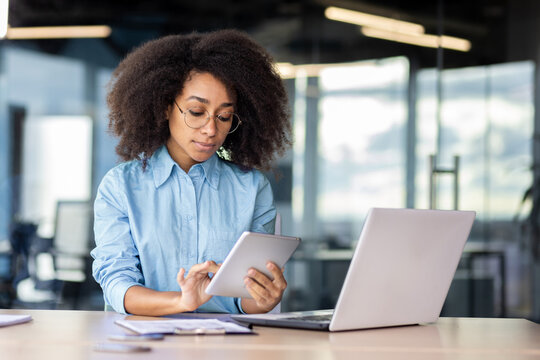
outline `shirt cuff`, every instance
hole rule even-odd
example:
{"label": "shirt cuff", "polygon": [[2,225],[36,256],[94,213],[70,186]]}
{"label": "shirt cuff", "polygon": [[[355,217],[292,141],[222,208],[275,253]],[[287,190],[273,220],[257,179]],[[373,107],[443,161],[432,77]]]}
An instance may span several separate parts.
{"label": "shirt cuff", "polygon": [[113,286],[111,292],[108,302],[113,308],[117,312],[124,314],[128,314],[125,309],[124,304],[124,298],[127,291],[130,287],[135,286],[141,286],[141,284],[136,282],[119,282]]}
{"label": "shirt cuff", "polygon": [[240,298],[235,298],[236,305],[238,309],[240,314],[246,314],[242,307],[241,302],[242,299]]}

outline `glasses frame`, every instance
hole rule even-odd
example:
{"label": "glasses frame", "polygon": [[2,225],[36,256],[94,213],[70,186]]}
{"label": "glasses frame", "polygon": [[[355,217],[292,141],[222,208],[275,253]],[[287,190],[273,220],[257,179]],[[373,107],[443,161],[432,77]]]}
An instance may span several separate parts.
{"label": "glasses frame", "polygon": [[[209,112],[205,109],[204,110],[207,114],[208,115],[205,123],[199,127],[194,127],[189,125],[187,121],[187,111],[192,108],[188,108],[186,112],[183,111],[174,99],[174,102],[181,114],[183,114],[185,124],[190,128],[194,129],[198,129],[202,128],[208,124],[208,123],[211,119],[215,120],[219,120],[218,118],[221,114],[222,113],[212,116],[211,116]],[[238,122],[235,128],[231,130],[228,131],[227,134],[230,134],[234,132],[239,128],[242,123],[241,119],[240,119],[239,115],[233,112],[234,113],[230,113],[237,118]],[[219,129],[217,125],[216,124],[216,129]]]}

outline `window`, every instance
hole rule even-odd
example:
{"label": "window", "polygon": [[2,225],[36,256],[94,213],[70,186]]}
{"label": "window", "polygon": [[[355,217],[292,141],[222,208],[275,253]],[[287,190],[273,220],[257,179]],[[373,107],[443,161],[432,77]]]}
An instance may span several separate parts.
{"label": "window", "polygon": [[51,237],[54,233],[54,223],[57,200],[90,200],[91,184],[91,164],[92,122],[90,118],[85,116],[49,116],[29,118],[25,125],[24,145],[23,154],[22,205],[21,218],[39,224],[38,232],[41,237]]}
{"label": "window", "polygon": [[[296,111],[297,116],[306,114],[306,120],[311,127],[318,123],[317,140],[316,145],[308,140],[299,139],[299,133],[295,133],[295,140],[306,147],[305,153],[310,154],[309,145],[317,147],[316,219],[303,219],[309,222],[304,228],[317,229],[316,233],[348,246],[360,234],[362,223],[370,207],[403,207],[405,202],[405,150],[407,114],[407,93],[409,66],[407,59],[400,57],[326,67],[320,71],[317,91],[307,82],[308,86],[297,86],[297,97],[307,108],[306,112]],[[318,105],[314,115],[309,103],[316,96]],[[295,118],[296,130],[304,130],[305,126]],[[306,197],[313,196],[307,186],[302,194]],[[309,169],[305,169],[303,176],[313,176]],[[302,150],[296,146],[295,157]],[[295,181],[296,186],[303,185]],[[316,116],[315,122],[311,117]]]}
{"label": "window", "polygon": [[[514,216],[524,192],[530,186],[532,179],[530,168],[532,161],[533,103],[534,66],[531,61],[442,71],[441,145],[439,163],[451,166],[451,156],[460,155],[459,208],[477,210],[479,220],[509,220]],[[422,70],[418,78],[417,162],[416,181],[416,204],[420,207],[428,207],[428,156],[436,150],[436,103],[435,90],[436,74],[434,70]],[[438,201],[442,208],[452,208],[450,182],[441,181]]]}

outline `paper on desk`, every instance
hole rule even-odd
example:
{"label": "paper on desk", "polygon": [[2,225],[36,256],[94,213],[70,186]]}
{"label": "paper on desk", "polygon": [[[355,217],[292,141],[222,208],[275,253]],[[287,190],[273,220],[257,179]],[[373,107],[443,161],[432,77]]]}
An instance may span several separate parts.
{"label": "paper on desk", "polygon": [[230,322],[221,321],[216,319],[176,319],[172,320],[116,320],[115,323],[139,334],[173,334],[176,329],[186,330],[209,329],[224,329],[226,333],[232,333],[236,334],[243,333],[247,334],[252,333],[252,330],[243,326]]}
{"label": "paper on desk", "polygon": [[32,319],[31,315],[6,314],[0,314],[0,327],[8,326],[22,323],[27,322],[32,320]]}

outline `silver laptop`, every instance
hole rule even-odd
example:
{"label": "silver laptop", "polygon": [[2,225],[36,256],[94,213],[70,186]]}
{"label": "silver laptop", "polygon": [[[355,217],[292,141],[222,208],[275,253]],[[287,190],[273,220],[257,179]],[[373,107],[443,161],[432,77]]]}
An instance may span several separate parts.
{"label": "silver laptop", "polygon": [[335,309],[325,310],[273,314],[231,315],[234,320],[259,325],[313,329],[336,331],[417,324],[435,322],[439,316],[475,217],[475,211],[463,211],[373,208],[369,211],[342,287]]}

